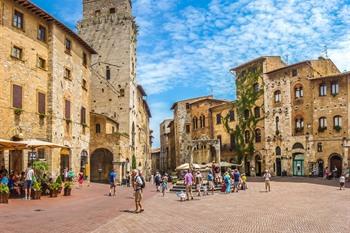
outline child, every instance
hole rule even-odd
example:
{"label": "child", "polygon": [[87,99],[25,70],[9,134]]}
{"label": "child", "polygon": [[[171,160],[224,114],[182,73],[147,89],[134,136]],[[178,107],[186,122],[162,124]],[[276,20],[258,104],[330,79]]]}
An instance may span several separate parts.
{"label": "child", "polygon": [[169,175],[165,174],[162,179],[162,191],[163,197],[165,196],[165,192],[168,188],[168,176]]}
{"label": "child", "polygon": [[247,182],[246,184],[247,178],[245,174],[246,173],[243,173],[241,178],[242,182],[242,190],[244,190],[248,189],[247,186]]}
{"label": "child", "polygon": [[341,189],[345,190],[345,186],[344,188],[345,184],[345,176],[343,175],[341,175],[339,179],[340,185],[340,190],[343,190]]}

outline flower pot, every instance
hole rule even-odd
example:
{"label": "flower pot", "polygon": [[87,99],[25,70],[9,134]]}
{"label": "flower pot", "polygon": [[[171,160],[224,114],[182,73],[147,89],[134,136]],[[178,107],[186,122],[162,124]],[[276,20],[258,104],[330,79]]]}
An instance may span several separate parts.
{"label": "flower pot", "polygon": [[65,188],[64,191],[64,196],[70,196],[71,194],[71,188]]}
{"label": "flower pot", "polygon": [[8,204],[8,202],[9,194],[7,193],[0,193],[0,203],[7,204]]}
{"label": "flower pot", "polygon": [[57,192],[59,195],[62,191],[62,187],[59,187],[58,191]]}
{"label": "flower pot", "polygon": [[39,190],[40,191],[32,191],[32,198],[33,200],[37,200],[41,199],[41,193],[43,193]]}
{"label": "flower pot", "polygon": [[50,190],[50,197],[53,198],[57,197],[58,193],[58,190]]}

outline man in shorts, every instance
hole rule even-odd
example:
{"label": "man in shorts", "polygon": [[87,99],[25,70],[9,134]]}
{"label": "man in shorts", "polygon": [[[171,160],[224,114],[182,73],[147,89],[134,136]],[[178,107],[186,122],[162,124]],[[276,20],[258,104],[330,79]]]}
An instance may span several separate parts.
{"label": "man in shorts", "polygon": [[214,194],[215,187],[214,184],[214,178],[211,170],[209,170],[208,177],[207,176],[208,184],[208,191],[209,189],[212,193],[213,196]]}
{"label": "man in shorts", "polygon": [[139,170],[133,170],[132,177],[133,175],[134,179],[133,181],[134,183],[133,188],[134,186],[135,196],[135,202],[136,208],[135,213],[140,213],[144,211],[144,210],[141,203],[142,199],[142,190],[144,186],[143,180],[141,176],[138,171]]}
{"label": "man in shorts", "polygon": [[116,196],[116,179],[117,175],[114,169],[113,168],[109,174],[109,178],[110,188],[109,196],[112,196],[112,189],[113,191],[113,196]]}
{"label": "man in shorts", "polygon": [[24,199],[26,200],[30,200],[31,198],[31,191],[33,183],[34,175],[34,170],[32,169],[30,164],[29,164],[26,170],[25,175],[25,180],[24,184],[25,190],[25,195]]}

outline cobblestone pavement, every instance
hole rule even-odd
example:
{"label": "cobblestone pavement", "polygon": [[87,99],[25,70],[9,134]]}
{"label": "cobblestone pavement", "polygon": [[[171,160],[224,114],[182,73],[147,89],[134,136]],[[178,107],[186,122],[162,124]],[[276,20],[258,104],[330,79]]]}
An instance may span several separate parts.
{"label": "cobblestone pavement", "polygon": [[[90,232],[121,214],[126,210],[134,209],[134,201],[132,195],[132,189],[124,187],[117,187],[117,197],[110,197],[107,195],[109,191],[109,185],[101,184],[91,184],[90,188],[86,186],[81,189],[72,189],[72,196],[66,197],[60,195],[56,198],[52,198],[44,197],[40,200],[33,200],[29,201],[18,199],[10,199],[8,205],[4,204],[0,204],[0,233],[59,233],[63,232],[68,233],[81,233]],[[145,200],[156,194],[147,187],[145,194]]]}
{"label": "cobblestone pavement", "polygon": [[341,233],[350,232],[350,189],[341,192],[335,186],[292,182],[271,182],[272,191],[267,194],[264,190],[264,183],[251,182],[247,191],[227,195],[221,194],[210,195],[190,201],[180,202],[174,193],[168,193],[165,198],[159,194],[146,201],[144,213],[140,214],[124,213],[98,228],[94,232],[98,233],[117,232],[124,233],[133,232],[137,233],[180,232],[239,232],[300,233]]}

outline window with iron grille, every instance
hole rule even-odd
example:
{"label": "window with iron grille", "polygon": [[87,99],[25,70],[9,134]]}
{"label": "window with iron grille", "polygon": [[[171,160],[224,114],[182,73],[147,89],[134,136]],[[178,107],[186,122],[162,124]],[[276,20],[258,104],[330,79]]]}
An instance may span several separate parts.
{"label": "window with iron grille", "polygon": [[23,54],[23,50],[20,48],[16,46],[13,46],[12,48],[11,55],[12,57],[17,59],[22,60]]}

